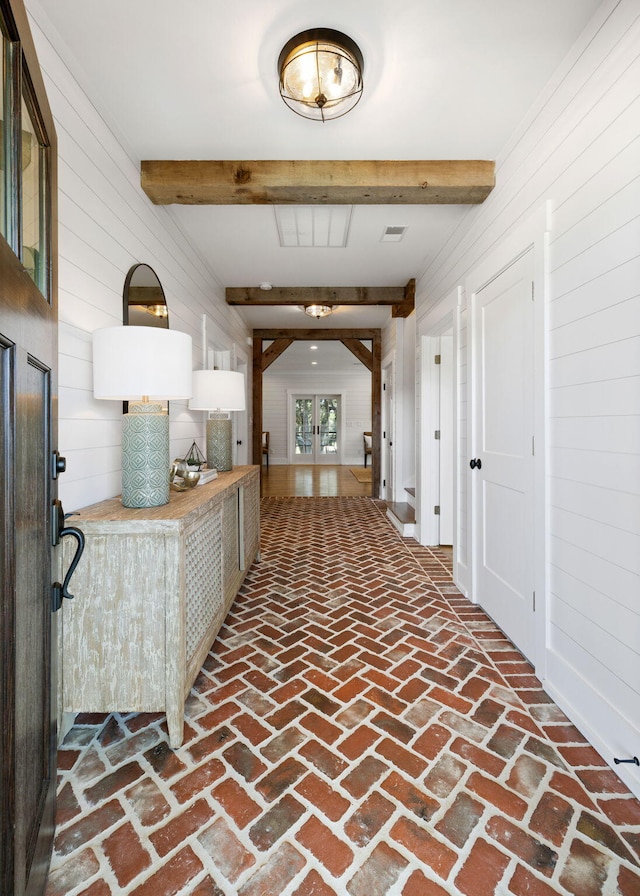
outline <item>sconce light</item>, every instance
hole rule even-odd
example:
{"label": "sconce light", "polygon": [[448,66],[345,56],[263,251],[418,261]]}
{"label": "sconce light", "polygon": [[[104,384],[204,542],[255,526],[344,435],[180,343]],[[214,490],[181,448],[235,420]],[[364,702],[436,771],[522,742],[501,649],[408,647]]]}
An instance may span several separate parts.
{"label": "sconce light", "polygon": [[281,97],[287,106],[302,117],[324,121],[340,117],[355,107],[361,96],[363,89],[362,75],[364,66],[362,53],[356,43],[346,35],[333,29],[319,28],[299,33],[288,41],[283,48],[278,59],[279,84]]}
{"label": "sconce light", "polygon": [[213,411],[207,422],[207,467],[221,471],[232,470],[233,462],[232,420],[227,415],[227,411],[240,411],[245,409],[245,390],[243,374],[231,371],[213,370],[193,371],[193,393],[189,405],[189,409]]}
{"label": "sconce light", "polygon": [[96,330],[93,335],[93,367],[94,397],[98,399],[129,401],[129,412],[122,417],[122,504],[127,507],[153,507],[169,502],[170,445],[169,440],[169,418],[159,401],[190,398],[192,386],[192,340],[188,334],[154,327],[117,326]]}

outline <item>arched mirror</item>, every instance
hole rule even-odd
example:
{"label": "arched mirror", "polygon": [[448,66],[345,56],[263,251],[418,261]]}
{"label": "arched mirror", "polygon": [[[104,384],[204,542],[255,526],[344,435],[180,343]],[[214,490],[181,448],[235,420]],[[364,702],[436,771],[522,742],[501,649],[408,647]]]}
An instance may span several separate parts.
{"label": "arched mirror", "polygon": [[145,264],[135,264],[129,271],[125,280],[123,296],[123,325],[169,328],[168,309],[163,289],[155,271],[149,266]]}
{"label": "arched mirror", "polygon": [[[147,264],[140,263],[132,266],[126,276],[123,293],[123,324],[131,326],[145,326],[165,328],[169,329],[168,307],[162,286],[154,270]],[[128,403],[126,400],[123,404],[123,412],[128,413]],[[165,405],[168,411],[168,401]]]}

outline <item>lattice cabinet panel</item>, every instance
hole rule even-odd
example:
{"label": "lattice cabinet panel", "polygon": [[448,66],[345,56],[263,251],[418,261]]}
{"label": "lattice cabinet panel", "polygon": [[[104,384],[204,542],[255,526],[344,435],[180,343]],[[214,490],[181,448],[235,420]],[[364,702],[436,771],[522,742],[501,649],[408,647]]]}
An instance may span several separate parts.
{"label": "lattice cabinet panel", "polygon": [[219,628],[226,614],[222,582],[222,513],[210,513],[205,520],[187,535],[185,542],[185,632],[187,664],[191,661],[203,637],[203,632],[208,632],[214,624]]}

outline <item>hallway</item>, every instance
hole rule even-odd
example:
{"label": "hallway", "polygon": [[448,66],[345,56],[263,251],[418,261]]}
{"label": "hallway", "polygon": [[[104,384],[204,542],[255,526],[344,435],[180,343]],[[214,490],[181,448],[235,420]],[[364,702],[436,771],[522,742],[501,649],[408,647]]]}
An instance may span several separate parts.
{"label": "hallway", "polygon": [[448,554],[400,537],[383,515],[384,504],[367,498],[265,497],[262,501],[262,558],[253,566],[188,700],[184,745],[174,752],[169,749],[163,715],[80,716],[59,753],[60,776],[57,837],[47,896],[236,896],[493,896],[637,896],[640,892],[640,805],[542,690],[529,665],[482,612],[461,596],[451,582]]}

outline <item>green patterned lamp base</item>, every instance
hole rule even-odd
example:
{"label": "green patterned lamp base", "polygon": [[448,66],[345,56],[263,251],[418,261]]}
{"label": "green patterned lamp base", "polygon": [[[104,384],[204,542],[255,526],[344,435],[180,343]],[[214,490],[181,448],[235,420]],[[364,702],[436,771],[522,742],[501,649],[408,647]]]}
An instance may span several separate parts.
{"label": "green patterned lamp base", "polygon": [[169,502],[169,472],[170,466],[169,419],[161,404],[130,402],[129,413],[123,416],[122,447],[122,503],[125,507],[136,508],[160,506]]}
{"label": "green patterned lamp base", "polygon": [[233,467],[232,444],[232,420],[225,415],[212,415],[207,422],[207,466],[222,471],[230,471]]}

